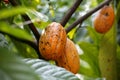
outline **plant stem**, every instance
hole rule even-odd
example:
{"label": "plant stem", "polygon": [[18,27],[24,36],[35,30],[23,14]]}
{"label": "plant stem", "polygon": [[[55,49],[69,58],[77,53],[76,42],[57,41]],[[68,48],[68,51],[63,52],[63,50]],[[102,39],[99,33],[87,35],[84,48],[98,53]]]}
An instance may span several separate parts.
{"label": "plant stem", "polygon": [[79,24],[81,23],[90,16],[94,13],[100,9],[105,5],[110,3],[112,0],[106,0],[100,4],[95,8],[91,10],[83,16],[81,17],[72,24],[66,29],[66,33],[68,33],[69,32]]}
{"label": "plant stem", "polygon": [[83,0],[76,0],[76,1],[68,11],[62,19],[61,22],[60,22],[63,27],[64,27],[71,17],[72,15],[76,10],[79,6],[80,4]]}
{"label": "plant stem", "polygon": [[[31,23],[27,25],[29,26],[29,27],[33,33],[38,43],[39,41],[40,35],[33,23]],[[28,15],[24,14],[21,16],[23,17],[25,21],[31,21],[32,22],[30,18],[29,19]],[[14,6],[18,6],[19,4],[15,1],[17,0],[9,0],[12,5]]]}

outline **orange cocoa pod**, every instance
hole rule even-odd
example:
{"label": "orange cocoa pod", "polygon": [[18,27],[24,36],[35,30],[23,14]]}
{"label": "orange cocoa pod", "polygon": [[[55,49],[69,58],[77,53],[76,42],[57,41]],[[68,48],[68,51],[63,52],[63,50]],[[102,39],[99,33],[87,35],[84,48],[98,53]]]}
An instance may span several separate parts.
{"label": "orange cocoa pod", "polygon": [[65,30],[61,24],[54,22],[53,22],[47,26],[41,36],[39,40],[39,50],[41,54],[45,59],[50,60],[55,60],[59,57],[60,57],[63,52],[63,51],[65,47],[66,41],[67,39]]}
{"label": "orange cocoa pod", "polygon": [[56,64],[61,67],[65,68],[65,69],[70,71],[75,74],[79,71],[80,65],[80,61],[79,57],[78,52],[73,42],[69,39],[67,39],[66,46],[65,47],[65,51],[63,55],[62,53],[62,56],[56,60]]}
{"label": "orange cocoa pod", "polygon": [[113,25],[115,16],[114,11],[112,7],[113,6],[107,6],[107,5],[103,7],[98,13],[94,20],[94,27],[97,32],[101,33],[105,33],[109,31],[112,26]]}

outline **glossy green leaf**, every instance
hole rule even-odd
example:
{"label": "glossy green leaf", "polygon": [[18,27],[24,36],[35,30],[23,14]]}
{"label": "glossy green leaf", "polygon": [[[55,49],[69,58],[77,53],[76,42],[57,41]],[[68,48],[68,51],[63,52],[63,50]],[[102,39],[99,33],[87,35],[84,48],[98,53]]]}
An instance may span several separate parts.
{"label": "glossy green leaf", "polygon": [[8,18],[9,17],[19,14],[26,13],[24,12],[28,11],[28,9],[24,7],[15,7],[13,8],[0,10],[0,19]]}
{"label": "glossy green leaf", "polygon": [[24,30],[22,29],[13,27],[8,24],[4,22],[0,22],[0,32],[2,32],[13,36],[21,39],[32,41],[33,39],[33,37]]}
{"label": "glossy green leaf", "polygon": [[82,53],[80,57],[82,61],[81,62],[81,68],[80,73],[84,73],[82,74],[93,77],[99,77],[100,75],[100,73],[98,65],[98,49],[96,45],[86,42],[80,42],[79,44],[81,49],[83,50],[83,55]]}
{"label": "glossy green leaf", "polygon": [[79,80],[74,74],[64,69],[65,68],[58,67],[47,62],[43,60],[37,59],[25,59],[24,61],[28,64],[34,69],[35,69],[35,72],[40,75],[43,76],[48,80],[50,80],[49,77],[54,79],[51,80]]}
{"label": "glossy green leaf", "polygon": [[13,55],[13,53],[7,49],[3,48],[0,48],[0,80],[40,80],[40,78],[31,67],[30,69],[30,66],[26,65],[22,60],[20,60],[22,59],[17,56]]}

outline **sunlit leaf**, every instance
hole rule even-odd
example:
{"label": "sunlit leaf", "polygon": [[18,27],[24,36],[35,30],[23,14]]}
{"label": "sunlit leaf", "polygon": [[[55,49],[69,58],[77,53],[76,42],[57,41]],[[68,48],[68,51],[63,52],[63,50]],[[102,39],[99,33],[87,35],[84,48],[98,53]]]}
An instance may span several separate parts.
{"label": "sunlit leaf", "polygon": [[43,76],[48,80],[50,80],[49,77],[53,80],[79,80],[74,74],[62,68],[58,67],[56,67],[56,66],[49,63],[43,60],[37,59],[25,59],[25,62],[30,65],[34,70],[35,68],[36,73],[37,73],[42,76]]}
{"label": "sunlit leaf", "polygon": [[7,18],[15,15],[24,13],[28,11],[28,9],[24,7],[13,7],[15,8],[5,9],[0,10],[0,19]]}
{"label": "sunlit leaf", "polygon": [[13,27],[4,22],[0,22],[0,26],[1,24],[0,28],[0,32],[6,33],[18,38],[27,40],[32,41],[33,39],[33,37],[24,30],[22,29]]}
{"label": "sunlit leaf", "polygon": [[76,28],[72,29],[68,34],[69,38],[72,39],[76,31]]}
{"label": "sunlit leaf", "polygon": [[[38,21],[36,20],[40,21],[44,21],[44,22],[48,21],[48,17],[45,15],[35,10],[29,10],[27,13],[30,17],[32,20],[34,20]],[[35,21],[33,21],[33,22],[34,22]]]}
{"label": "sunlit leaf", "polygon": [[[35,10],[31,10],[27,12],[28,15],[31,18],[31,21],[33,22],[35,26],[41,29],[45,28],[46,26],[48,26],[48,25],[50,22],[48,21],[49,19],[45,14],[43,14]],[[23,26],[24,24],[27,24],[27,22],[25,22],[23,23]],[[29,22],[28,23],[29,23]]]}

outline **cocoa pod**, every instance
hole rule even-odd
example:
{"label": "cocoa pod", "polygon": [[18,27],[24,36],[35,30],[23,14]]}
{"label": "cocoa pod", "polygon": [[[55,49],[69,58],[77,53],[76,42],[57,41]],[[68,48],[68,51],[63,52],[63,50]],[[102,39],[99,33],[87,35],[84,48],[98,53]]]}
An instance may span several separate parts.
{"label": "cocoa pod", "polygon": [[70,71],[75,74],[79,71],[80,65],[80,61],[79,57],[78,52],[73,42],[69,39],[67,39],[65,50],[64,54],[62,54],[62,56],[56,60],[56,64],[59,66],[64,68]]}
{"label": "cocoa pod", "polygon": [[40,38],[39,43],[39,50],[41,54],[45,59],[50,60],[55,60],[60,57],[64,50],[66,42],[67,39],[65,30],[61,24],[59,23],[53,22],[47,26],[44,31]]}
{"label": "cocoa pod", "polygon": [[94,27],[97,32],[101,33],[105,33],[109,31],[112,26],[113,25],[115,16],[114,11],[112,7],[113,6],[106,6],[108,5],[105,6],[101,9],[97,15],[94,20]]}

